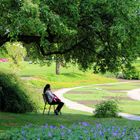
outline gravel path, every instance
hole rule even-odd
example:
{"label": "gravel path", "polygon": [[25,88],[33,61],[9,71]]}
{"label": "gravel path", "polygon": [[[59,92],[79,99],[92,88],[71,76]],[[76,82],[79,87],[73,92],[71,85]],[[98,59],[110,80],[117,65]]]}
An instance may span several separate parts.
{"label": "gravel path", "polygon": [[[69,88],[65,88],[55,91],[55,94],[64,102],[67,107],[71,109],[78,110],[86,112],[93,113],[94,109],[95,110],[94,108],[88,107],[85,105],[78,103],[75,102],[70,100],[63,97],[63,94],[73,89],[85,87],[86,87],[88,86],[83,86],[81,87]],[[134,90],[128,91],[128,95],[130,98],[140,100],[140,89],[136,89]],[[130,114],[124,113],[119,113],[120,117],[121,115],[122,117],[127,119],[140,121],[140,116]],[[106,85],[110,85],[110,83],[108,84],[104,84]],[[98,85],[100,85],[99,83]],[[103,85],[102,83],[101,85]]]}

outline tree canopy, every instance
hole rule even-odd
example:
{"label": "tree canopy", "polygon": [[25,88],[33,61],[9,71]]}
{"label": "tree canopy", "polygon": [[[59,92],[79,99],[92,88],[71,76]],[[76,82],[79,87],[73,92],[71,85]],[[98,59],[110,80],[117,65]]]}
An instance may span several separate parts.
{"label": "tree canopy", "polygon": [[61,56],[65,62],[70,62],[77,63],[81,68],[86,69],[92,66],[95,72],[116,71],[125,66],[130,65],[130,62],[139,56],[140,52],[140,0],[114,0],[116,1],[108,0],[1,0],[0,3],[0,47],[4,46],[5,42],[10,41],[19,41],[23,42],[28,52],[33,58],[46,59],[51,59],[57,55]]}

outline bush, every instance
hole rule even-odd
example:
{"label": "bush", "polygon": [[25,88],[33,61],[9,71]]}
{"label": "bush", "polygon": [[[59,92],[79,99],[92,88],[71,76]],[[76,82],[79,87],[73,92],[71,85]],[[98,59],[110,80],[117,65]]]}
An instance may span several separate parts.
{"label": "bush", "polygon": [[133,80],[131,79],[135,80],[138,80],[139,78],[139,72],[135,70],[137,69],[132,68],[134,69],[130,69],[129,71],[129,69],[123,72],[124,78],[124,79],[128,79]]}
{"label": "bush", "polygon": [[32,101],[30,96],[26,93],[28,93],[26,89],[22,86],[25,85],[13,74],[11,74],[0,72],[0,111],[8,112],[19,113],[31,112],[32,111],[35,109],[35,105]]}
{"label": "bush", "polygon": [[140,73],[134,68],[136,67],[129,67],[124,69],[123,70],[123,71],[116,74],[117,79],[118,78],[125,79],[134,80],[138,80],[140,77]]}
{"label": "bush", "polygon": [[95,112],[95,117],[100,117],[98,118],[107,117],[118,117],[117,112],[118,114],[118,107],[117,102],[113,100],[108,100],[110,101],[105,101],[101,103],[96,105],[95,107],[95,111],[94,114]]}

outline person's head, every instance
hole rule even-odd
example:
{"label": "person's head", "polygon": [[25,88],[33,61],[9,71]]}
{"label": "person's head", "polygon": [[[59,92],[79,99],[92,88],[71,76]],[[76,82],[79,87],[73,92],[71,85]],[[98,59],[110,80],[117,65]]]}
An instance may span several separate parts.
{"label": "person's head", "polygon": [[46,87],[45,85],[43,93],[47,92],[46,91],[46,90],[50,90],[50,84],[46,84]]}

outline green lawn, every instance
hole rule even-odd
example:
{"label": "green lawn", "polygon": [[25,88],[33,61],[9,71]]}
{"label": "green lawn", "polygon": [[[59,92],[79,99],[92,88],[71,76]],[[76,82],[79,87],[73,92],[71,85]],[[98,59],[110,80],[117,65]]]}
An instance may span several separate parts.
{"label": "green lawn", "polygon": [[130,90],[135,89],[140,87],[140,82],[135,82],[131,83],[133,82],[127,82],[129,83],[125,82],[123,83],[115,84],[111,85],[99,86],[103,88],[101,89],[112,90]]}
{"label": "green lawn", "polygon": [[[111,87],[107,86],[93,86],[94,84],[107,83],[117,82],[117,80],[115,79],[107,78],[100,75],[98,75],[92,74],[92,71],[82,72],[76,67],[75,66],[71,66],[70,65],[68,69],[64,68],[61,68],[61,73],[59,76],[55,74],[55,67],[54,63],[51,67],[45,66],[41,67],[37,64],[32,64],[24,63],[22,64],[22,68],[21,70],[16,72],[17,75],[23,78],[23,79],[29,88],[33,90],[34,98],[35,102],[39,104],[41,111],[38,113],[15,114],[11,113],[4,113],[0,112],[0,132],[5,132],[5,130],[9,130],[14,128],[18,128],[25,125],[30,123],[38,125],[42,125],[47,123],[50,125],[70,125],[77,122],[84,121],[88,122],[92,124],[96,123],[97,122],[109,122],[107,121],[111,119],[98,119],[93,117],[93,114],[68,109],[68,108],[64,107],[62,112],[62,116],[55,116],[52,114],[48,116],[49,115],[42,115],[42,111],[44,103],[43,102],[41,93],[43,88],[46,83],[51,83],[53,91],[59,88],[73,87],[78,86],[89,85],[93,85],[88,87],[74,90],[69,92],[77,91],[88,92],[86,91],[90,92],[90,94],[87,98],[87,94],[81,96],[80,94],[66,94],[65,96],[73,100],[79,100],[77,99],[85,100],[94,99],[101,100],[103,96],[120,96],[125,93],[112,93],[107,90],[115,90],[117,89],[115,85]],[[128,109],[129,107],[128,112],[132,112],[133,110],[133,114],[140,114],[138,110],[140,103],[139,103],[135,101],[133,102],[135,103],[131,102],[120,103],[120,107],[125,107],[124,112],[127,107]],[[132,121],[120,118],[116,118],[118,119],[113,119],[113,120],[115,124],[126,125],[127,125],[130,121],[132,125],[140,126],[140,122],[136,121]],[[0,63],[0,67],[2,71],[12,71],[13,68],[9,66],[9,63]],[[138,86],[136,86],[132,84],[128,84],[124,85],[121,84],[116,86],[120,89],[125,89],[125,90],[134,88]],[[132,103],[134,107],[134,110],[131,106]],[[93,104],[92,107],[94,107]]]}
{"label": "green lawn", "polygon": [[53,110],[53,109],[51,110],[50,115],[47,114],[47,110],[44,115],[42,114],[43,110],[40,111],[35,113],[18,114],[14,113],[8,113],[0,112],[0,132],[5,132],[3,131],[11,129],[16,128],[21,128],[19,127],[32,123],[30,124],[42,125],[48,123],[50,125],[69,125],[75,122],[83,121],[87,121],[86,120],[92,123],[93,121],[93,115],[89,113],[79,111],[71,110],[65,107],[63,107],[62,113],[63,114],[58,116],[54,115]]}
{"label": "green lawn", "polygon": [[[105,83],[111,82],[115,82],[118,80],[109,78],[93,74],[92,75],[92,71],[82,72],[76,67],[74,66],[70,66],[66,69],[67,68],[61,68],[61,73],[59,76],[55,74],[55,66],[54,64],[49,67],[45,65],[45,66],[40,67],[40,65],[36,64],[29,64],[25,62],[21,64],[22,69],[21,70],[16,72],[16,75],[20,76],[25,82],[25,84],[32,92],[34,100],[38,105],[39,109],[43,110],[43,107],[44,103],[42,97],[42,92],[43,88],[46,83],[50,83],[52,85],[52,89],[55,90],[59,88],[73,87],[76,86],[87,85],[97,83],[102,83],[107,82]],[[7,130],[14,127],[19,127],[24,125],[27,123],[32,123],[41,125],[45,123],[54,124],[59,124],[60,122],[64,124],[69,125],[73,122],[88,120],[92,122],[93,121],[92,114],[91,114],[84,112],[84,113],[79,111],[71,110],[65,107],[62,112],[64,112],[62,116],[56,118],[56,116],[52,115],[49,116],[36,113],[22,114],[1,113],[0,114],[0,130]],[[1,71],[5,71],[12,72],[13,70],[9,63],[0,63],[0,65]]]}
{"label": "green lawn", "polygon": [[121,118],[94,118],[93,115],[88,113],[76,111],[74,110],[70,110],[65,108],[65,109],[62,111],[66,113],[61,114],[63,115],[56,116],[52,114],[48,115],[47,114],[43,115],[40,113],[29,113],[23,114],[5,113],[0,112],[0,132],[5,134],[6,130],[12,130],[16,128],[19,128],[26,125],[31,124],[38,125],[40,126],[45,124],[52,125],[61,126],[59,125],[72,126],[70,125],[76,123],[81,122],[87,122],[94,125],[94,124],[99,123],[106,123],[109,121],[110,121],[114,124],[111,125],[126,126],[130,125],[134,127],[139,128],[140,122],[138,121],[133,121]]}
{"label": "green lawn", "polygon": [[[58,88],[69,87],[73,87],[83,85],[87,85],[101,83],[106,83],[115,82],[118,80],[111,78],[107,78],[100,75],[96,75],[92,73],[92,70],[88,70],[87,72],[83,72],[79,70],[77,66],[69,65],[69,67],[68,68],[62,67],[61,69],[61,73],[60,75],[56,75],[55,72],[55,64],[52,64],[49,68],[47,65],[43,66],[41,66],[38,64],[30,64],[26,62],[22,63],[21,64],[21,69],[18,71],[16,71],[16,74],[21,77],[25,77],[22,79],[26,79],[26,81],[30,87],[41,88],[43,88],[46,83],[50,83],[51,84],[53,89]],[[10,65],[9,63],[0,63],[1,72],[2,71],[13,71],[13,69]]]}
{"label": "green lawn", "polygon": [[130,90],[134,89],[139,88],[140,82],[128,82],[130,83],[125,83],[109,85],[103,86],[105,85],[96,86],[92,86],[75,89],[71,91],[67,92],[69,93],[64,94],[64,97],[74,101],[81,102],[81,101],[86,104],[86,105],[91,107],[95,107],[95,103],[96,104],[104,100],[113,99],[117,100],[118,102],[119,107],[121,112],[127,112],[125,113],[135,114],[139,115],[140,113],[140,108],[139,110],[140,105],[140,101],[133,100],[127,97],[127,91]]}

